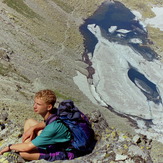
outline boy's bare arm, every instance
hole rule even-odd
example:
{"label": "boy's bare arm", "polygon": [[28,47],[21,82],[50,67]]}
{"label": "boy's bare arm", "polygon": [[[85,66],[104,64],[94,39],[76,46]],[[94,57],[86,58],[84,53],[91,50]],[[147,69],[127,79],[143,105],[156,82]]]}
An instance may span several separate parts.
{"label": "boy's bare arm", "polygon": [[23,143],[26,142],[30,142],[32,140],[38,135],[39,131],[43,130],[44,129],[46,125],[45,125],[44,121],[41,122],[31,127],[25,132],[24,133],[22,137],[22,141]]}
{"label": "boy's bare arm", "polygon": [[10,146],[8,146],[4,148],[0,151],[0,155],[1,155],[6,152],[13,150],[15,150],[19,152],[27,152],[31,150],[36,148],[37,147],[33,145],[32,142],[28,142],[30,143],[24,143],[14,144]]}

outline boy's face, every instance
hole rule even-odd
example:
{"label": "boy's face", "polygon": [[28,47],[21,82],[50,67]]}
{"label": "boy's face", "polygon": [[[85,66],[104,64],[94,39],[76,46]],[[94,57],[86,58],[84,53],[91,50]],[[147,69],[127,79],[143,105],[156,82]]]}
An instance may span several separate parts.
{"label": "boy's face", "polygon": [[34,107],[34,112],[35,112],[43,116],[46,115],[47,112],[52,109],[52,105],[45,103],[45,101],[43,99],[39,98],[35,98],[34,100],[34,104],[33,109]]}

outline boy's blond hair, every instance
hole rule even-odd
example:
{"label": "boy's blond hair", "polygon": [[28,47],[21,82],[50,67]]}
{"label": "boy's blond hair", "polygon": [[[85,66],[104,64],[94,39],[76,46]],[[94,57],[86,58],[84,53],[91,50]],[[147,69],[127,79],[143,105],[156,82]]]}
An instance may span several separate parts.
{"label": "boy's blond hair", "polygon": [[54,106],[56,102],[56,96],[54,92],[54,91],[47,89],[43,90],[41,90],[36,93],[34,98],[40,98],[44,100],[47,104],[51,104],[54,108]]}

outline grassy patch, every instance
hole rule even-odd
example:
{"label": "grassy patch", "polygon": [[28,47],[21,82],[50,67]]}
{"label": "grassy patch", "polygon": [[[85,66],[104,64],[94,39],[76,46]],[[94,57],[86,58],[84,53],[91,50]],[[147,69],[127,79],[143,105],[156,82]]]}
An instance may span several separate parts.
{"label": "grassy patch", "polygon": [[75,102],[79,102],[80,101],[70,96],[66,96],[66,95],[60,93],[59,91],[55,90],[54,91],[58,99],[59,98],[64,100],[68,100],[69,99]]}
{"label": "grassy patch", "polygon": [[5,3],[10,7],[17,11],[19,13],[25,16],[26,17],[31,18],[38,17],[36,18],[40,17],[31,9],[25,4],[23,0],[4,0],[3,3]]}
{"label": "grassy patch", "polygon": [[161,0],[146,0],[142,1],[132,0],[133,1],[129,0],[119,0],[123,3],[128,5],[126,6],[128,6],[133,9],[136,10],[140,11],[143,16],[143,17],[147,18],[151,18],[155,16],[156,15],[152,12],[151,7],[154,5],[163,5],[163,1]]}
{"label": "grassy patch", "polygon": [[[155,50],[156,50],[160,49],[158,50],[163,51],[163,46],[162,48],[163,42],[162,37],[163,39],[163,33],[159,31],[161,30],[158,28],[148,27],[149,37],[150,39],[154,41],[154,45],[153,43],[154,48],[157,48]],[[157,47],[156,46],[157,44]]]}
{"label": "grassy patch", "polygon": [[0,62],[0,75],[5,76],[10,70],[2,64]]}
{"label": "grassy patch", "polygon": [[65,2],[66,1],[60,0],[53,0],[58,6],[68,13],[72,12],[73,10],[74,9]]}
{"label": "grassy patch", "polygon": [[11,66],[13,65],[9,65],[7,66],[1,63],[0,64],[0,75],[5,76],[11,76],[14,78],[12,79],[18,80],[25,81],[23,82],[30,83],[30,80],[22,74],[20,74],[20,73],[16,71],[14,67]]}

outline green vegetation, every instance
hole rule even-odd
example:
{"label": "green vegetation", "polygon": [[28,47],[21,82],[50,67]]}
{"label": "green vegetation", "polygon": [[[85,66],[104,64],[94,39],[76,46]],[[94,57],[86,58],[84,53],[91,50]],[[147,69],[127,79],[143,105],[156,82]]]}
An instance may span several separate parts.
{"label": "green vegetation", "polygon": [[7,67],[3,67],[5,66],[1,63],[0,64],[0,75],[4,76],[10,71]]}
{"label": "green vegetation", "polygon": [[130,1],[132,0],[121,0],[122,2],[126,2],[130,4],[137,4],[141,3],[148,4],[163,5],[163,1],[161,0],[144,0],[140,2],[141,1],[134,0]]}
{"label": "green vegetation", "polygon": [[29,99],[29,98],[28,94],[20,89],[19,92],[22,96],[24,96],[28,101]]}
{"label": "green vegetation", "polygon": [[162,37],[163,39],[163,33],[159,31],[161,30],[159,28],[149,27],[148,25],[148,29],[150,41],[151,39],[154,43],[155,44],[151,45],[154,49],[154,50],[158,52],[163,51],[163,46],[162,48],[163,42]]}
{"label": "green vegetation", "polygon": [[157,5],[163,5],[163,1],[161,0],[152,0],[153,3]]}
{"label": "green vegetation", "polygon": [[54,91],[56,95],[58,99],[59,98],[63,100],[68,100],[69,99],[75,102],[79,102],[80,101],[72,97],[68,96],[65,95],[60,93],[59,91],[55,90]]}
{"label": "green vegetation", "polygon": [[73,8],[67,4],[66,5],[66,1],[60,0],[53,0],[58,6],[68,13],[72,12],[73,10]]}
{"label": "green vegetation", "polygon": [[25,16],[25,17],[32,18],[36,17],[39,18],[39,16],[31,9],[22,1],[24,0],[4,0],[3,3],[5,3],[10,7],[17,11],[19,13]]}
{"label": "green vegetation", "polygon": [[130,1],[132,0],[119,0],[126,5],[131,9],[137,10],[141,12],[142,16],[145,18],[151,18],[155,16],[156,15],[152,12],[151,7],[151,6],[158,5],[163,5],[163,1],[161,0],[146,0],[139,2],[141,1],[134,0]]}
{"label": "green vegetation", "polygon": [[[21,80],[27,83],[30,83],[30,80],[25,76],[23,74],[17,73],[19,77],[19,80]],[[15,71],[15,73],[16,73],[16,72]]]}
{"label": "green vegetation", "polygon": [[[13,67],[10,65],[5,66],[4,64],[0,63],[0,75],[4,76],[8,76],[13,75],[12,77],[16,79],[16,80],[20,80],[26,82],[26,83],[30,83],[30,80],[28,78],[16,71],[15,71],[14,67]],[[13,74],[14,72],[14,76]]]}

